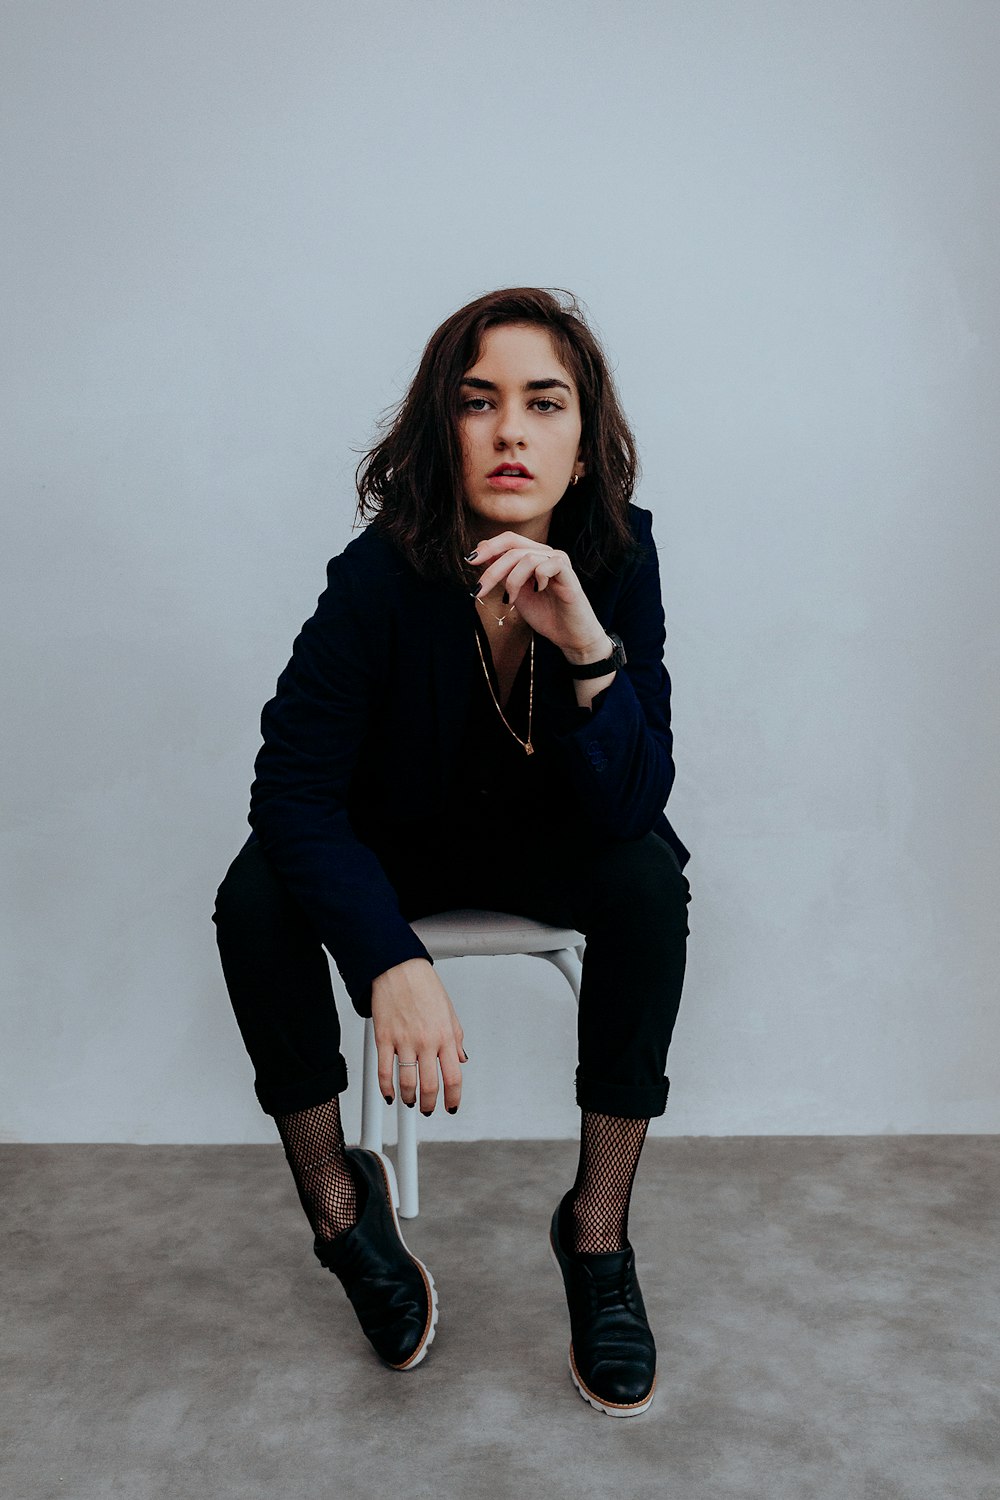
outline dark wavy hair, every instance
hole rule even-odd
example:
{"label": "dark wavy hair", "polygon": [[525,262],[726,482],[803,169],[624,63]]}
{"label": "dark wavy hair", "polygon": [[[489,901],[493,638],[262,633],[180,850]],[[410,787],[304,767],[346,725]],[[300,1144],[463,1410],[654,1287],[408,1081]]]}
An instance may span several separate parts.
{"label": "dark wavy hair", "polygon": [[577,572],[591,578],[603,567],[615,571],[642,552],[631,533],[627,508],[640,472],[635,439],[623,413],[605,355],[572,293],[524,286],[485,293],[448,317],[430,337],[407,393],[380,421],[386,433],[363,457],[355,473],[359,498],[357,517],[388,538],[426,580],[455,582],[468,589],[471,569],[464,559],[476,540],[465,498],[459,418],[461,379],[479,359],[485,330],[499,325],[523,322],[547,329],[563,364],[572,374],[578,390],[582,417],[581,456],[587,471],[561,498],[553,514],[548,544],[570,552]]}

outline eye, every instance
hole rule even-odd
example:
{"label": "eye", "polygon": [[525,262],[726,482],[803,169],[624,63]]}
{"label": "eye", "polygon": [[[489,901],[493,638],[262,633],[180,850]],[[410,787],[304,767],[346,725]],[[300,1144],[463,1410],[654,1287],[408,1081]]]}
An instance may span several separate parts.
{"label": "eye", "polygon": [[[545,415],[563,409],[562,405],[551,398],[541,397],[532,401],[531,405],[538,407],[545,406],[551,410],[541,413]],[[482,397],[463,399],[462,409],[480,411],[484,408],[476,403],[489,404],[487,398]]]}

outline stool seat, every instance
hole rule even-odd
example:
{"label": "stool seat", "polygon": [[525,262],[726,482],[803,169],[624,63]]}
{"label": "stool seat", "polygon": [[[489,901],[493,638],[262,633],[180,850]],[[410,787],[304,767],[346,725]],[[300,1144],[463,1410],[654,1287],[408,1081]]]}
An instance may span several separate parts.
{"label": "stool seat", "polygon": [[585,936],[570,928],[552,926],[524,916],[503,912],[464,908],[433,914],[415,920],[409,924],[433,957],[524,954],[539,955],[543,952],[582,948]]}
{"label": "stool seat", "polygon": [[[522,954],[538,957],[552,963],[567,980],[576,1005],[579,1001],[585,936],[574,929],[549,924],[516,914],[476,908],[457,908],[416,918],[409,924],[434,959]],[[402,1105],[397,1088],[393,1105],[387,1107],[378,1083],[378,1063],[373,1020],[365,1019],[362,1101],[361,1146],[382,1153],[385,1113],[391,1107],[397,1114],[397,1209],[400,1217],[415,1218],[419,1211],[419,1194],[416,1125],[418,1111]]]}

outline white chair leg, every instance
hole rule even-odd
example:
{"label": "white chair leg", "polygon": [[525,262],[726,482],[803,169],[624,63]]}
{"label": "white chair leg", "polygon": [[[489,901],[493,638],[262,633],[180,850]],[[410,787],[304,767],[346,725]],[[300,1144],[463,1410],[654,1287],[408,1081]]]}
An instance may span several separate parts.
{"label": "white chair leg", "polygon": [[392,1183],[394,1202],[400,1217],[415,1218],[419,1211],[419,1199],[415,1110],[408,1109],[398,1098],[398,1082],[395,1108],[397,1119],[397,1151],[398,1173],[393,1170],[391,1161],[384,1149],[384,1126],[386,1106],[378,1081],[378,1062],[373,1020],[365,1018],[362,1094],[361,1146],[380,1153],[386,1161]]}
{"label": "white chair leg", "polygon": [[361,1138],[360,1144],[363,1148],[379,1152],[383,1151],[384,1114],[386,1107],[378,1082],[378,1062],[373,1020],[366,1017],[364,1033]]}
{"label": "white chair leg", "polygon": [[400,1197],[399,1216],[407,1218],[416,1218],[419,1212],[419,1196],[416,1119],[418,1105],[409,1109],[399,1098],[397,1086],[396,1110],[397,1120],[397,1150],[398,1180]]}
{"label": "white chair leg", "polygon": [[535,955],[552,963],[566,978],[573,992],[577,1004],[579,1004],[580,992],[582,977],[582,968],[577,949],[566,948],[558,950],[549,951]]}

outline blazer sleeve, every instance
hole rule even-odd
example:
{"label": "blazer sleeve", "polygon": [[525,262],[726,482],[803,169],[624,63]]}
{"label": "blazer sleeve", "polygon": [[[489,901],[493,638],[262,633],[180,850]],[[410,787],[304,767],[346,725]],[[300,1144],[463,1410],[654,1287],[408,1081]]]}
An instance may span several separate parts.
{"label": "blazer sleeve", "polygon": [[310,920],[335,961],[359,1015],[371,1016],[371,981],[387,969],[416,956],[434,961],[401,913],[395,891],[375,853],[356,836],[347,811],[348,791],[368,726],[371,695],[376,689],[376,670],[368,655],[371,637],[357,603],[352,569],[341,553],[327,564],[327,583],[314,612],[293,643],[291,659],[277,681],[276,694],[263,708],[261,718],[262,746],[255,761],[248,819],[265,853]]}
{"label": "blazer sleeve", "polygon": [[650,832],[665,807],[675,778],[670,708],[671,681],[663,660],[666,634],[657,552],[652,538],[652,513],[636,506],[644,554],[631,570],[604,624],[621,636],[627,658],[625,669],[618,669],[611,684],[597,695],[589,709],[561,703],[554,723],[554,737],[576,800],[596,828],[613,838],[636,839]]}

